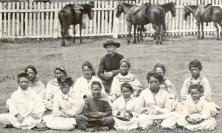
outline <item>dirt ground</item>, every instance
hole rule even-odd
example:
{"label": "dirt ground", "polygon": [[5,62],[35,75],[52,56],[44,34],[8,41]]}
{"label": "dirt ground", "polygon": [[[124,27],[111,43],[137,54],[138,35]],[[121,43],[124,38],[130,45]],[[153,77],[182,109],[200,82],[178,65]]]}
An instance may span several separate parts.
{"label": "dirt ground", "polygon": [[[102,44],[106,39],[99,38],[95,39],[85,39],[83,44],[76,43],[75,45],[69,42],[67,47],[60,47],[60,40],[55,39],[38,41],[34,40],[16,40],[7,42],[0,42],[0,112],[5,112],[5,102],[17,88],[16,79],[16,74],[24,70],[26,66],[31,64],[37,67],[39,78],[46,84],[49,80],[53,78],[53,70],[56,65],[60,64],[64,65],[67,70],[69,76],[73,77],[75,79],[81,76],[81,65],[84,61],[88,60],[93,63],[95,70],[98,70],[98,66],[100,59],[106,52],[102,46]],[[203,66],[202,74],[206,76],[211,83],[212,91],[212,96],[215,102],[222,106],[221,95],[222,97],[222,92],[221,88],[222,84],[222,41],[212,39],[198,40],[195,38],[174,38],[166,40],[162,46],[155,45],[154,41],[147,40],[141,43],[126,45],[126,38],[118,39],[122,46],[117,50],[127,58],[129,58],[132,64],[131,73],[135,74],[145,87],[147,86],[145,77],[148,71],[151,71],[155,63],[162,63],[166,65],[167,71],[167,76],[174,84],[179,95],[181,87],[185,78],[189,76],[188,63],[193,59],[198,59],[202,62]],[[0,126],[0,133],[9,133],[13,132],[20,133],[30,133],[29,129],[24,131],[13,129],[5,129]],[[220,133],[222,129],[222,115],[217,115],[217,129],[213,132]],[[164,130],[155,128],[148,131],[149,132],[185,132],[180,129],[173,130]],[[59,131],[48,131],[45,133],[59,133]]]}

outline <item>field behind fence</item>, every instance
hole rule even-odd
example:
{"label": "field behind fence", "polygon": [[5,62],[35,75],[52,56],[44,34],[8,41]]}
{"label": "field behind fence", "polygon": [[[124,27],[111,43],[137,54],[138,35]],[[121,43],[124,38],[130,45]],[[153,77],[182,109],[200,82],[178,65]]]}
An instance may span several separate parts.
{"label": "field behind fence", "polygon": [[[52,3],[35,2],[31,3],[27,2],[0,2],[0,39],[5,38],[56,38],[60,37],[60,27],[58,19],[58,13],[62,8],[64,6],[70,3],[82,3],[88,1],[75,1],[73,2],[50,2]],[[116,18],[115,14],[118,1],[109,0],[109,1],[100,0],[96,0],[94,9],[94,16],[93,20],[89,20],[87,16],[84,16],[84,20],[85,25],[83,31],[83,36],[111,36],[126,35],[127,33],[126,23],[125,16],[122,14],[120,18]],[[192,4],[192,5],[201,4],[205,5],[209,3],[216,5],[222,6],[222,0],[137,0],[130,2],[134,4],[141,5],[144,3],[150,2],[153,4],[161,4],[171,2],[176,2],[176,17],[173,18],[169,12],[166,16],[167,34],[174,36],[178,36],[192,34],[197,34],[197,29],[195,19],[191,15],[186,22],[183,18],[184,12],[184,8],[183,3]],[[207,27],[205,25],[205,34],[215,34],[215,28],[211,22]],[[147,28],[146,35],[151,36],[154,32],[151,23],[145,27]],[[76,31],[78,37],[79,29],[76,25]],[[74,34],[72,30],[69,30],[70,34]]]}

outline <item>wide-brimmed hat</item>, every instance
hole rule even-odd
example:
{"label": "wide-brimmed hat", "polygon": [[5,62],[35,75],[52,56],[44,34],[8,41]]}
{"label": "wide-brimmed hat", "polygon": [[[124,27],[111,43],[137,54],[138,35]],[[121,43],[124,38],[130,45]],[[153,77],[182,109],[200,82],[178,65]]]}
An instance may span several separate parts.
{"label": "wide-brimmed hat", "polygon": [[115,40],[108,40],[104,43],[103,44],[104,49],[105,48],[110,45],[116,46],[118,49],[120,47],[120,43],[118,42],[113,41]]}

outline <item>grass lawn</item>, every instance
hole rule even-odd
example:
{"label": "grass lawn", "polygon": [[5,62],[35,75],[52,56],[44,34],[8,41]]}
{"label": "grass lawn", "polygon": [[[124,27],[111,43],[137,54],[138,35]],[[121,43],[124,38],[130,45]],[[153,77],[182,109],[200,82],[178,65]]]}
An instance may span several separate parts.
{"label": "grass lawn", "polygon": [[[72,44],[69,41],[69,46],[65,47],[60,47],[60,40],[35,41],[27,40],[28,41],[18,40],[8,43],[0,42],[0,112],[5,112],[5,101],[9,98],[13,91],[17,90],[16,77],[17,73],[23,71],[26,66],[31,64],[37,67],[39,78],[46,84],[49,80],[53,78],[53,69],[58,64],[63,64],[67,70],[69,76],[73,77],[75,79],[81,76],[81,65],[84,61],[88,60],[92,62],[96,70],[98,70],[98,66],[100,59],[105,53],[105,49],[101,46],[105,39],[85,39],[83,44]],[[202,62],[203,66],[202,74],[206,76],[211,83],[213,99],[220,105],[222,105],[221,96],[222,96],[222,92],[221,88],[222,84],[222,41],[212,40],[213,39],[197,40],[193,38],[189,39],[181,39],[181,38],[166,40],[162,46],[157,46],[151,41],[147,40],[144,42],[137,44],[126,45],[126,41],[124,38],[119,40],[122,45],[118,51],[126,57],[129,58],[132,64],[131,73],[135,74],[137,78],[141,81],[144,86],[147,86],[145,77],[148,71],[152,70],[153,66],[158,62],[166,65],[167,71],[167,77],[173,82],[179,95],[181,87],[185,78],[189,76],[188,63],[194,58],[198,59]],[[0,126],[0,133],[34,133],[37,131],[10,129],[5,129]],[[222,129],[222,115],[217,115],[217,129],[212,132],[221,133]],[[164,130],[155,128],[145,132],[159,132],[163,133],[168,132],[185,132],[180,129],[172,130]],[[59,133],[61,132],[49,130],[45,133]],[[61,133],[66,133],[63,130]],[[111,133],[116,131],[110,131]]]}

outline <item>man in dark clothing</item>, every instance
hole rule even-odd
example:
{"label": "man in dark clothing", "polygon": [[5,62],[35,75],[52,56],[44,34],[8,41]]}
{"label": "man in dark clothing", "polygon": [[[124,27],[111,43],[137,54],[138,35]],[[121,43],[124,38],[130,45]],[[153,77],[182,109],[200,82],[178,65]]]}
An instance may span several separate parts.
{"label": "man in dark clothing", "polygon": [[86,98],[85,103],[85,105],[83,111],[83,115],[77,117],[76,119],[78,128],[89,131],[101,131],[108,130],[112,128],[113,128],[115,122],[112,116],[112,110],[110,104],[109,105],[108,101],[102,100],[101,95],[102,84],[98,81],[93,81],[91,86],[92,96],[94,97],[90,97]]}
{"label": "man in dark clothing", "polygon": [[110,89],[113,78],[113,77],[119,73],[120,73],[119,66],[120,68],[120,62],[124,57],[120,54],[116,53],[116,49],[120,47],[120,43],[116,42],[112,40],[107,40],[103,45],[104,49],[105,47],[107,51],[107,54],[103,57],[102,58],[99,65],[98,75],[103,82],[105,89],[107,93],[110,93]]}

